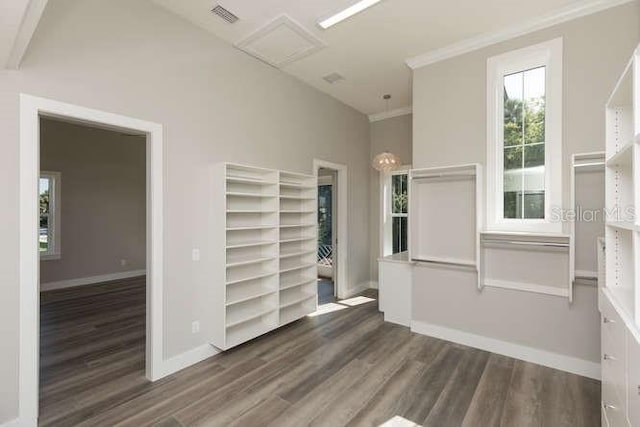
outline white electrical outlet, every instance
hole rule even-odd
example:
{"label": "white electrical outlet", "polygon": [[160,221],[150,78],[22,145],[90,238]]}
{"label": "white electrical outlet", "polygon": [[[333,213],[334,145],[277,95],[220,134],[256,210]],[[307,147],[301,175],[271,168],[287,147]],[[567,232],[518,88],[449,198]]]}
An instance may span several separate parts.
{"label": "white electrical outlet", "polygon": [[195,334],[199,332],[200,328],[200,326],[199,321],[193,321],[192,324],[192,334]]}
{"label": "white electrical outlet", "polygon": [[127,265],[128,261],[125,259],[121,259],[120,261],[120,265],[123,267],[125,267]]}
{"label": "white electrical outlet", "polygon": [[192,252],[192,260],[195,261],[200,261],[200,250],[198,249],[193,249]]}

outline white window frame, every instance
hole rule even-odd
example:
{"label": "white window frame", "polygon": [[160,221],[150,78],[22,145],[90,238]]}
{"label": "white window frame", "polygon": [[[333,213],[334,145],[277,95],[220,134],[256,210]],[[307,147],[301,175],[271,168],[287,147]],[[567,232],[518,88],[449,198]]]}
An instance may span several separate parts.
{"label": "white window frame", "polygon": [[393,230],[392,225],[393,217],[409,217],[408,211],[406,214],[394,214],[392,211],[392,176],[397,175],[408,175],[412,165],[404,165],[389,174],[380,173],[380,255],[383,257],[393,254]]}
{"label": "white window frame", "polygon": [[[549,41],[489,58],[487,62],[487,219],[486,229],[492,231],[531,232],[540,232],[553,233],[562,232],[562,222],[551,222],[553,208],[562,208],[562,152],[563,136],[562,123],[563,107],[563,41],[561,37]],[[503,166],[504,135],[503,130],[504,76],[542,66],[546,66],[545,97],[545,219],[516,219],[504,218],[503,205]]]}
{"label": "white window frame", "polygon": [[61,258],[61,172],[41,171],[40,178],[45,178],[49,179],[50,183],[49,219],[48,250],[39,252],[41,260],[56,260]]}

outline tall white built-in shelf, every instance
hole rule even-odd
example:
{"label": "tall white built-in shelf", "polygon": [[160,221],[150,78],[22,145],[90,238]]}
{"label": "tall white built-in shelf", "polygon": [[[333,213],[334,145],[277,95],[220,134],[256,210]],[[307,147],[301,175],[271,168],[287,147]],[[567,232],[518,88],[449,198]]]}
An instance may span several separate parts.
{"label": "tall white built-in shelf", "polygon": [[316,218],[317,185],[315,176],[305,175],[227,163],[215,165],[212,175],[213,200],[211,214],[211,242],[218,274],[212,285],[212,294],[214,317],[212,344],[221,349],[228,349],[309,314],[317,309],[316,260],[317,229]]}
{"label": "tall white built-in shelf", "polygon": [[634,318],[636,326],[640,326],[640,270],[636,266],[640,265],[640,223],[636,217],[635,213],[640,205],[640,146],[640,114],[638,110],[638,53],[636,52],[617,84],[606,106],[606,214],[606,289],[630,318]]}

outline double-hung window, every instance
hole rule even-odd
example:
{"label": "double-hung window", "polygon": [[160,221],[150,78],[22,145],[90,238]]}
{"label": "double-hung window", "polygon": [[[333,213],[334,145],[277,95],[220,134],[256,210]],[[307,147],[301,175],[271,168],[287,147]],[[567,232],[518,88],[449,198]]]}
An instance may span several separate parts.
{"label": "double-hung window", "polygon": [[552,221],[554,210],[561,208],[562,122],[562,39],[556,39],[548,42],[493,57],[488,60],[487,74],[488,82],[488,129],[487,188],[487,229],[494,230],[538,232],[558,232],[562,230],[562,223]]}
{"label": "double-hung window", "polygon": [[61,175],[57,172],[41,172],[39,180],[39,231],[38,240],[40,255],[41,259],[59,259],[61,255],[60,246],[60,205],[61,183]]}
{"label": "double-hung window", "polygon": [[408,171],[409,167],[403,167],[401,170],[395,171],[387,175],[382,175],[381,187],[382,201],[382,254],[384,256],[407,251],[408,249]]}

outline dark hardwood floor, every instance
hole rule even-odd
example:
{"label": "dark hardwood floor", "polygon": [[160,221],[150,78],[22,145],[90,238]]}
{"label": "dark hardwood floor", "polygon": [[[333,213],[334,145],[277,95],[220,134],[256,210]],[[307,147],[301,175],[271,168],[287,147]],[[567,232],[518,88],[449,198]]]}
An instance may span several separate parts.
{"label": "dark hardwood floor", "polygon": [[[513,426],[586,427],[599,425],[600,382],[412,333],[406,328],[383,322],[375,301],[353,306],[333,302],[339,310],[301,320],[152,384],[144,379],[145,283],[140,278],[112,284],[48,292],[42,295],[41,336],[41,425],[62,426],[141,426],[156,425],[167,427],[199,425],[216,426],[377,426],[397,415],[423,426]],[[376,298],[375,292],[367,292],[367,296]]]}

